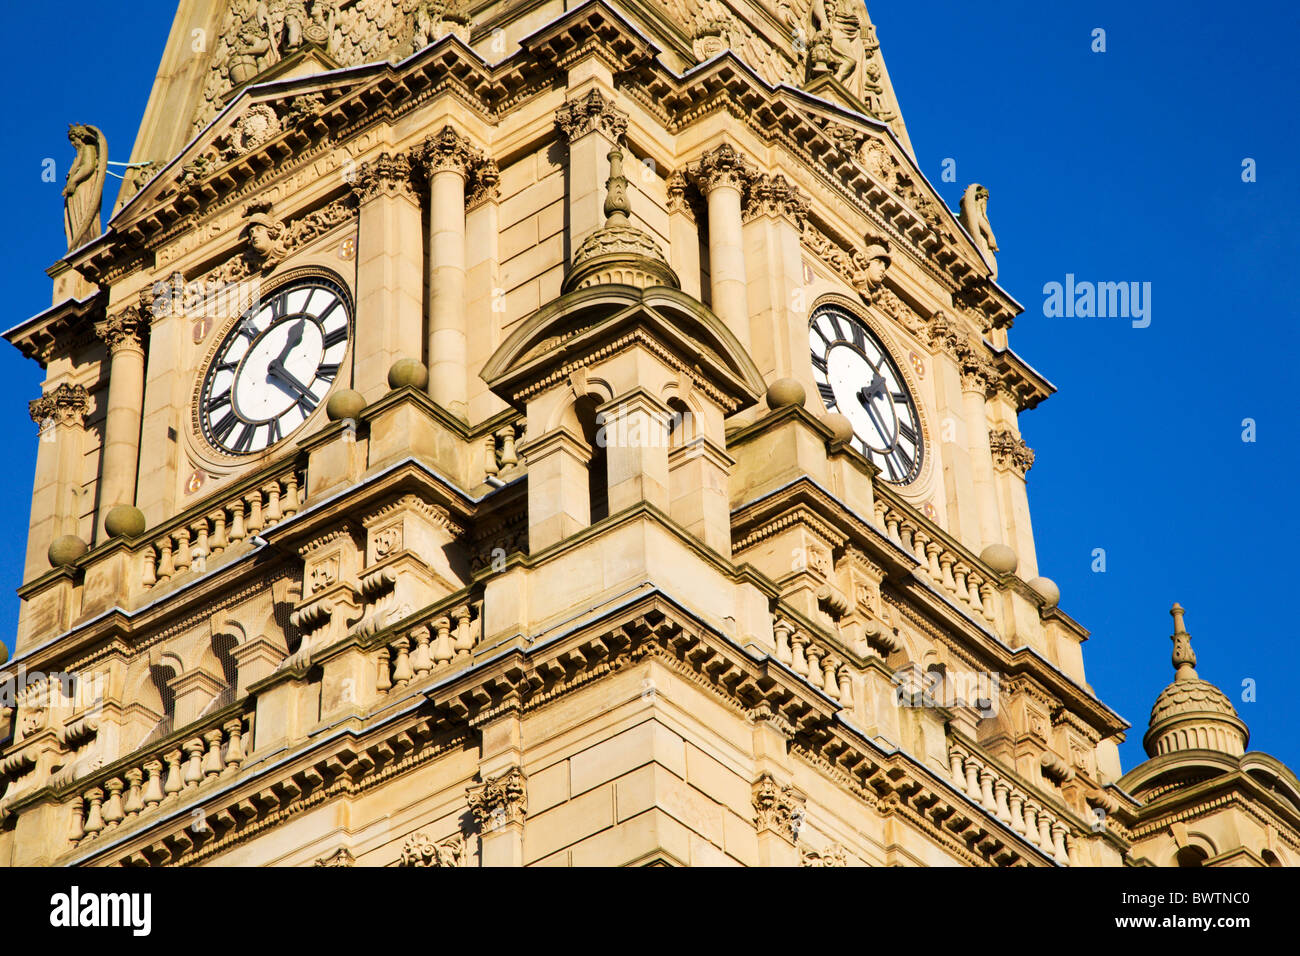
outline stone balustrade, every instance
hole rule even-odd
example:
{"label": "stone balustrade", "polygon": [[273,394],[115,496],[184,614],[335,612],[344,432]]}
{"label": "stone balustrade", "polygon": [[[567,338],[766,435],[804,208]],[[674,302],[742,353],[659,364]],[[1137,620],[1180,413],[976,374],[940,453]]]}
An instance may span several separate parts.
{"label": "stone balustrade", "polygon": [[518,445],[524,441],[526,423],[522,419],[495,429],[483,438],[484,446],[484,471],[488,480],[504,481],[517,469],[523,466],[523,460],[518,451]]}
{"label": "stone balustrade", "polygon": [[918,571],[939,589],[970,610],[972,614],[995,625],[997,620],[995,597],[996,589],[995,575],[973,556],[948,543],[936,526],[924,521],[913,508],[892,503],[878,495],[875,499],[875,523],[887,532],[888,536],[919,561]]}
{"label": "stone balustrade", "polygon": [[952,780],[956,787],[990,815],[1003,823],[1062,866],[1070,866],[1070,849],[1076,836],[1058,814],[969,748],[953,743],[949,747]]}
{"label": "stone balustrade", "polygon": [[843,656],[822,638],[784,618],[779,618],[774,622],[775,654],[776,658],[844,708],[853,707],[851,671]]}
{"label": "stone balustrade", "polygon": [[144,549],[141,585],[146,589],[160,585],[187,571],[203,572],[210,560],[226,550],[296,514],[302,508],[306,483],[304,477],[296,467],[290,467],[251,488],[241,489],[211,509],[196,516],[191,513],[158,529]]}
{"label": "stone balustrade", "polygon": [[403,633],[379,649],[376,656],[377,690],[384,694],[450,668],[455,662],[468,662],[482,635],[482,606],[463,594],[415,626],[406,628]]}
{"label": "stone balustrade", "polygon": [[[69,841],[74,848],[163,808],[179,803],[209,782],[236,774],[246,758],[246,749],[252,738],[253,714],[233,715],[227,713],[207,725],[197,724],[193,732],[132,755],[129,759],[75,783],[77,792],[69,801],[70,824]],[[205,824],[197,820],[194,829],[200,832]]]}

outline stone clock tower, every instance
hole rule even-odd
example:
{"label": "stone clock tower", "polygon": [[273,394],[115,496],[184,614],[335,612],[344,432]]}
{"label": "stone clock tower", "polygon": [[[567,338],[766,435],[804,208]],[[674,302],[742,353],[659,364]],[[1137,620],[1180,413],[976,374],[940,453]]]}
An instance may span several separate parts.
{"label": "stone clock tower", "polygon": [[[100,228],[105,140],[92,126],[72,130],[78,159],[66,190],[69,251],[52,267],[54,306],[6,333],[48,376],[31,412],[41,429],[18,632],[1,675],[14,690],[0,711],[0,862],[15,864],[481,866],[634,864],[1071,866],[1300,859],[1300,794],[1290,770],[1244,753],[1244,724],[1199,682],[1166,690],[1152,739],[1207,725],[1215,740],[1172,745],[1125,790],[1116,747],[1129,725],[1095,696],[1083,676],[1083,628],[1058,607],[1058,588],[1039,574],[1024,482],[1033,460],[1016,422],[1053,390],[1008,344],[1018,304],[998,285],[987,190],[974,184],[954,215],[919,170],[868,11],[845,0],[437,1],[422,0],[181,0],[120,196]],[[1277,782],[1252,797],[1265,824],[1197,842],[1198,792],[1182,792],[1174,823],[1148,813],[1188,776],[1189,754],[1241,793],[1267,769]]]}

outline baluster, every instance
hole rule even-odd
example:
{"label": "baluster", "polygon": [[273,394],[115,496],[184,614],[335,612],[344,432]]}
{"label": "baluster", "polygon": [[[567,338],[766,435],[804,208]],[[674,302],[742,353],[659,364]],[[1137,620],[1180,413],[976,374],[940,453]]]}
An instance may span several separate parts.
{"label": "baluster", "polygon": [[245,758],[243,749],[242,726],[242,719],[236,718],[223,725],[228,741],[227,751],[225,760],[228,767],[237,771]]}
{"label": "baluster", "polygon": [[404,636],[392,642],[390,646],[396,650],[395,661],[393,671],[393,680],[396,685],[401,686],[409,682],[413,673],[410,663],[409,654],[410,640]]}
{"label": "baluster", "polygon": [[1052,827],[1055,821],[1046,811],[1040,811],[1038,818],[1039,834],[1038,846],[1049,855],[1053,853],[1052,840]]}
{"label": "baluster", "polygon": [[497,459],[497,443],[495,434],[486,437],[484,443],[484,457],[485,471],[488,476],[496,476],[499,472],[499,467]]}
{"label": "baluster", "polygon": [[391,655],[387,647],[381,649],[377,652],[376,659],[377,677],[376,684],[377,690],[381,693],[385,693],[393,687],[391,675]]}
{"label": "baluster", "polygon": [[86,835],[84,828],[85,809],[83,796],[75,796],[71,804],[71,821],[69,833],[69,838],[74,845],[80,842]]}
{"label": "baluster", "polygon": [[456,621],[455,636],[452,646],[454,652],[457,657],[470,653],[475,644],[470,627],[471,609],[466,605],[453,610],[452,614]]}
{"label": "baluster", "polygon": [[877,527],[882,529],[886,527],[885,514],[885,509],[883,501],[878,496],[873,501],[874,515],[874,522]]}
{"label": "baluster", "polygon": [[892,509],[886,513],[886,525],[888,537],[897,542],[901,543],[899,530],[900,516],[897,512]]}
{"label": "baluster", "polygon": [[518,463],[518,459],[515,444],[515,433],[513,425],[498,430],[497,436],[502,442],[501,462],[502,470],[506,470]]}
{"label": "baluster", "polygon": [[841,663],[832,655],[828,652],[823,659],[822,665],[824,672],[823,687],[828,696],[837,700],[841,697],[836,674]]}
{"label": "baluster", "polygon": [[143,570],[141,583],[144,588],[149,588],[155,585],[157,582],[156,570],[157,566],[157,554],[152,545],[147,545],[143,551]]}
{"label": "baluster", "polygon": [[928,554],[928,546],[930,542],[930,538],[923,530],[918,528],[914,536],[914,549],[913,553],[919,563],[918,569],[922,574],[929,575],[930,572]]}
{"label": "baluster", "polygon": [[994,773],[987,768],[981,768],[980,775],[980,805],[991,814],[995,814],[997,809],[993,789]]}
{"label": "baluster", "polygon": [[173,562],[177,572],[183,572],[189,570],[191,563],[190,533],[188,528],[179,528],[173,534],[176,543],[176,547],[173,558]]}
{"label": "baluster", "polygon": [[937,583],[942,581],[942,574],[939,562],[939,555],[942,549],[935,541],[931,540],[927,543],[926,550],[928,561],[929,573],[932,580]]}
{"label": "baluster", "polygon": [[206,558],[209,554],[208,526],[206,517],[198,519],[192,527],[195,533],[196,543],[193,553],[192,567],[199,573],[206,569]]}
{"label": "baluster", "polygon": [[969,589],[969,596],[968,600],[973,610],[983,613],[983,604],[979,589],[983,579],[974,570],[968,572],[967,578]]}
{"label": "baluster", "polygon": [[956,596],[961,601],[968,604],[970,600],[967,579],[968,570],[963,564],[957,564],[953,572]]}
{"label": "baluster", "polygon": [[1026,831],[1026,825],[1023,813],[1024,807],[1024,796],[1018,792],[1014,791],[1010,794],[1010,805],[1011,825],[1013,830],[1019,834],[1024,835]]}
{"label": "baluster", "polygon": [[164,788],[165,799],[173,797],[183,789],[181,762],[183,755],[179,749],[171,751],[164,756],[168,767],[168,771]]}
{"label": "baluster", "polygon": [[147,776],[143,797],[144,809],[150,810],[158,806],[165,797],[162,786],[162,762],[155,758],[149,760],[143,765],[143,769]]}
{"label": "baluster", "polygon": [[774,632],[776,643],[776,654],[777,660],[788,666],[792,665],[793,660],[790,642],[792,631],[791,625],[783,620],[777,620],[774,625]]}
{"label": "baluster", "polygon": [[1002,822],[1010,824],[1013,819],[1008,805],[1009,785],[1000,779],[995,782],[995,816]]}
{"label": "baluster", "polygon": [[103,791],[98,788],[93,788],[85,792],[84,797],[88,807],[84,825],[84,831],[87,836],[94,836],[104,829],[105,825],[102,814]]}
{"label": "baluster", "polygon": [[140,768],[131,768],[124,773],[128,783],[128,790],[124,805],[124,811],[127,818],[131,818],[139,814],[144,807],[142,790],[143,772]]}
{"label": "baluster", "polygon": [[443,615],[434,621],[432,625],[436,632],[436,641],[433,649],[434,667],[440,668],[447,664],[456,655],[450,636],[450,619]]}
{"label": "baluster", "polygon": [[805,655],[805,649],[809,643],[809,638],[799,630],[791,636],[792,650],[792,669],[801,676],[808,676],[808,665]]}
{"label": "baluster", "polygon": [[966,786],[964,792],[974,801],[978,802],[980,798],[979,767],[977,763],[971,756],[967,755],[965,761]]}
{"label": "baluster", "polygon": [[244,503],[242,499],[238,499],[229,506],[232,517],[231,528],[229,538],[232,545],[238,543],[246,538]]}
{"label": "baluster", "polygon": [[954,559],[950,554],[945,551],[940,554],[939,559],[941,571],[941,580],[944,587],[951,592],[956,590],[956,585],[953,577],[952,568]]}
{"label": "baluster", "polygon": [[1039,808],[1031,802],[1026,801],[1024,808],[1025,829],[1024,833],[1027,841],[1033,845],[1039,846],[1039,835],[1038,816]]}
{"label": "baluster", "polygon": [[265,527],[262,510],[263,505],[261,491],[257,490],[244,498],[249,508],[246,524],[246,528],[249,535],[256,535]]}
{"label": "baluster", "polygon": [[849,667],[845,664],[841,664],[839,668],[839,679],[840,701],[841,705],[846,708],[850,708],[854,705],[854,701],[852,691],[852,682]]}
{"label": "baluster", "polygon": [[205,779],[210,779],[219,776],[224,769],[222,754],[223,733],[219,728],[203,733],[203,738],[207,744],[207,750],[202,763],[202,771]]}
{"label": "baluster", "polygon": [[300,484],[297,470],[291,470],[284,479],[284,491],[282,503],[282,510],[285,518],[291,517],[298,512],[300,503]]}
{"label": "baluster", "polygon": [[963,754],[954,748],[950,753],[950,771],[952,779],[957,789],[963,793],[967,792],[963,767]]}
{"label": "baluster", "polygon": [[823,675],[820,662],[826,651],[810,640],[805,652],[807,657],[808,667],[807,677],[810,684],[819,689],[824,689]]}
{"label": "baluster", "polygon": [[282,521],[281,498],[281,488],[278,481],[273,481],[261,489],[268,499],[265,514],[265,526],[269,528]]}
{"label": "baluster", "polygon": [[1052,844],[1053,856],[1059,864],[1068,866],[1070,861],[1067,848],[1065,844],[1065,838],[1067,831],[1066,827],[1059,822],[1054,822],[1052,828],[1053,840]]}
{"label": "baluster", "polygon": [[172,543],[170,536],[166,536],[159,542],[160,558],[157,570],[157,577],[159,581],[166,582],[175,574]]}
{"label": "baluster", "polygon": [[910,554],[915,554],[914,534],[916,529],[910,522],[904,521],[900,526],[900,540],[905,550]]}
{"label": "baluster", "polygon": [[212,522],[213,530],[208,543],[212,554],[217,555],[223,552],[229,544],[226,534],[226,514],[224,509],[219,509],[208,518]]}
{"label": "baluster", "polygon": [[105,787],[108,792],[103,807],[102,814],[104,822],[107,828],[115,828],[125,817],[121,794],[125,783],[119,778],[115,777],[105,781]]}
{"label": "baluster", "polygon": [[188,759],[184,769],[183,782],[186,790],[192,789],[198,786],[203,777],[202,758],[205,744],[201,738],[195,737],[182,744],[182,748],[186,752]]}
{"label": "baluster", "polygon": [[414,676],[418,678],[427,675],[432,668],[432,663],[430,655],[430,632],[428,626],[418,626],[409,633],[415,638],[416,646],[411,658],[411,664]]}

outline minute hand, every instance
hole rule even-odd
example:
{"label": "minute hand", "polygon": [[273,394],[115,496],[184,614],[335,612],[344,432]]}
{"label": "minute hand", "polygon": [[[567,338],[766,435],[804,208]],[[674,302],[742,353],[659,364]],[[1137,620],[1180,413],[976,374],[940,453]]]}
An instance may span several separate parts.
{"label": "minute hand", "polygon": [[310,399],[313,405],[315,404],[315,397],[308,388],[287,371],[280,360],[276,359],[268,365],[268,374],[278,378],[299,393],[300,397]]}

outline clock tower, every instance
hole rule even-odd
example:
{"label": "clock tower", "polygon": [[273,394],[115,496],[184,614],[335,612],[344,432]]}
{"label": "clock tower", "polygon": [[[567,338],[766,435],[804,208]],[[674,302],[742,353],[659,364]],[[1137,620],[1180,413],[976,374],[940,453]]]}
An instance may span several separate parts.
{"label": "clock tower", "polygon": [[[19,626],[1,675],[15,691],[0,708],[0,863],[76,865],[843,865],[1096,866],[1136,863],[1147,798],[1122,788],[1117,746],[1130,726],[1086,684],[1080,626],[1038,567],[1025,484],[1033,459],[1017,421],[1054,390],[1009,344],[1019,305],[999,284],[987,189],[972,184],[956,213],[942,202],[917,163],[869,13],[847,0],[590,0],[584,3],[429,0],[181,0],[121,192],[101,225],[105,138],[89,125],[72,128],[77,160],[65,191],[68,249],[53,267],[54,305],[5,334],[47,377],[31,410],[40,432]],[[1297,859],[1300,796],[1269,803],[1268,859]]]}

